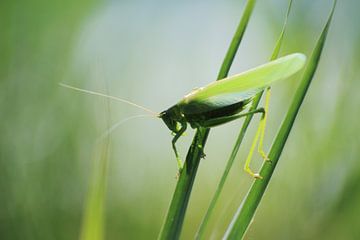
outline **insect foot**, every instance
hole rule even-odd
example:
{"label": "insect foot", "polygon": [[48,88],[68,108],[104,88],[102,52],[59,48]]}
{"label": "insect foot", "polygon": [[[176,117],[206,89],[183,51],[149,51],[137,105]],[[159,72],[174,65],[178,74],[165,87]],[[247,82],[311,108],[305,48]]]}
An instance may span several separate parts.
{"label": "insect foot", "polygon": [[265,161],[267,161],[271,163],[271,160],[270,159],[264,151],[260,151],[260,153],[262,157],[264,160]]}
{"label": "insect foot", "polygon": [[197,145],[199,149],[201,152],[200,153],[200,157],[201,159],[205,159],[206,155],[204,152],[203,147],[201,144],[199,144]]}
{"label": "insect foot", "polygon": [[255,173],[254,175],[253,173],[253,177],[256,179],[263,179],[263,178],[259,173]]}

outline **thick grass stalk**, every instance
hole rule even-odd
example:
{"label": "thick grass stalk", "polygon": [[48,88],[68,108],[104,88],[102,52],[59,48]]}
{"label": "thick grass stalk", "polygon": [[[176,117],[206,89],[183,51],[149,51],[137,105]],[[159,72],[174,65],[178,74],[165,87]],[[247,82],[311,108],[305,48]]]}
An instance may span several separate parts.
{"label": "thick grass stalk", "polygon": [[292,127],[298,112],[309,87],[319,62],[321,54],[326,38],[335,7],[337,1],[335,0],[330,14],[326,24],[322,32],[312,53],[303,75],[299,86],[296,92],[285,118],[273,143],[269,155],[271,163],[264,163],[261,169],[260,174],[264,179],[255,180],[245,198],[240,206],[227,230],[224,239],[242,239],[252,220],[268,184],[274,171]]}
{"label": "thick grass stalk", "polygon": [[[187,154],[185,163],[180,175],[165,221],[159,236],[159,239],[172,239],[170,240],[179,239],[184,219],[194,181],[202,154],[201,149],[205,147],[206,141],[210,130],[201,128],[197,130],[191,145]],[[247,26],[250,17],[254,7],[256,0],[247,0],[241,19],[222,64],[218,75],[217,80],[221,80],[227,76]]]}
{"label": "thick grass stalk", "polygon": [[[203,239],[206,228],[207,227],[218,200],[222,191],[228,175],[232,166],[239,149],[244,137],[248,127],[252,119],[253,115],[250,115],[246,117],[234,146],[230,156],[228,160],[224,171],[210,204],[197,232],[196,239]],[[272,54],[270,60],[275,60],[278,56],[283,40],[288,18],[291,8],[292,0],[290,0],[289,3],[283,27]],[[256,109],[260,101],[263,91],[255,96],[249,111],[252,111]]]}

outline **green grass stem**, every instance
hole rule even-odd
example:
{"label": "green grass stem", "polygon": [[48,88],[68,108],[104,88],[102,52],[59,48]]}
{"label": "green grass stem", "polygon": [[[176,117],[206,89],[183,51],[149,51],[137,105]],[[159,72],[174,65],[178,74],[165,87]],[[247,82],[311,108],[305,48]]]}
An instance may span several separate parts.
{"label": "green grass stem", "polygon": [[[101,240],[105,238],[105,208],[106,196],[108,173],[109,157],[110,139],[109,134],[104,140],[100,142],[99,147],[100,152],[99,161],[94,157],[91,177],[89,187],[88,194],[86,200],[80,235],[80,240]],[[110,123],[110,105],[109,100],[106,101],[107,113],[107,125],[109,129]]]}
{"label": "green grass stem", "polygon": [[93,166],[91,179],[85,206],[84,215],[82,220],[82,224],[80,236],[80,240],[99,240],[104,239],[105,213],[105,205],[107,182],[108,157],[109,145],[109,139],[107,138],[101,145],[101,150],[99,162],[95,157]]}
{"label": "green grass stem", "polygon": [[255,214],[257,208],[262,198],[277,164],[290,132],[304,98],[306,94],[318,65],[333,14],[336,4],[336,0],[335,0],[330,14],[326,24],[322,32],[312,53],[303,75],[299,86],[292,101],[288,111],[270,150],[269,157],[272,162],[270,163],[264,163],[261,169],[260,174],[264,179],[255,180],[246,196],[237,211],[225,234],[224,239],[242,239],[244,236]]}
{"label": "green grass stem", "polygon": [[[239,149],[244,137],[248,127],[252,119],[253,115],[248,115],[250,116],[246,117],[234,146],[230,156],[228,160],[224,171],[210,204],[197,232],[196,239],[203,239],[206,228],[207,227],[218,200],[222,191],[228,175],[232,166]],[[292,0],[290,0],[289,3],[286,15],[282,29],[272,54],[270,60],[275,60],[278,56],[283,40],[288,18],[291,8]],[[263,91],[256,95],[249,110],[252,111],[256,109],[260,101]]]}
{"label": "green grass stem", "polygon": [[[180,174],[166,218],[159,236],[159,239],[170,239],[172,240],[179,239],[192,188],[194,182],[201,156],[201,147],[204,148],[210,130],[201,128],[196,131],[194,138],[187,154],[184,166]],[[246,4],[239,24],[231,42],[228,50],[224,59],[218,75],[217,80],[221,80],[227,76],[245,31],[256,1],[254,0],[248,0]]]}

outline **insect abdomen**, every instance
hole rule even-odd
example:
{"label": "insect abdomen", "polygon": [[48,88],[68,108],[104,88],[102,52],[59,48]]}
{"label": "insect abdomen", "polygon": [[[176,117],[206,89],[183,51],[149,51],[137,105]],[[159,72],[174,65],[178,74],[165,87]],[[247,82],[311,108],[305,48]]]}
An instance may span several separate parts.
{"label": "insect abdomen", "polygon": [[225,106],[215,109],[213,109],[206,112],[204,112],[193,114],[185,114],[185,117],[190,124],[192,128],[196,128],[203,125],[201,124],[206,121],[206,120],[219,118],[227,116],[231,116],[241,112],[251,100],[250,99],[248,100],[241,101],[227,106]]}

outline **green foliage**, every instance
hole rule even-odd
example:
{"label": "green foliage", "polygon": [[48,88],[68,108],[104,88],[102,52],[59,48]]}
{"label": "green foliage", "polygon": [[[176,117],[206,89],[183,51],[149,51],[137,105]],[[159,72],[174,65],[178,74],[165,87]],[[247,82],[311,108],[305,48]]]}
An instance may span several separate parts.
{"label": "green foliage", "polygon": [[109,159],[108,155],[109,149],[109,136],[101,145],[101,153],[99,159],[94,158],[93,162],[94,162],[92,170],[92,176],[90,180],[90,185],[88,191],[88,195],[86,201],[82,223],[81,233],[80,238],[82,240],[99,240],[104,239],[105,233],[104,229],[105,223],[105,212],[106,192],[107,186],[108,164]]}
{"label": "green foliage", "polygon": [[[179,178],[168,212],[167,216],[160,233],[159,239],[178,239],[180,235],[192,188],[198,167],[202,154],[201,147],[204,148],[209,133],[209,129],[198,129],[188,152],[184,166],[180,174]],[[254,8],[255,0],[248,0],[244,9],[243,14],[235,34],[230,45],[227,53],[223,62],[217,79],[220,80],[227,76],[236,53],[246,28],[253,9]]]}
{"label": "green foliage", "polygon": [[[69,61],[72,55],[74,41],[84,17],[88,16],[90,10],[94,8],[94,1],[47,1],[39,0],[21,1],[3,0],[0,4],[0,106],[1,115],[0,128],[1,133],[0,142],[0,203],[2,208],[0,215],[0,239],[76,239],[79,234],[82,206],[81,202],[74,194],[81,196],[83,185],[81,177],[84,169],[79,168],[79,161],[78,136],[94,122],[88,119],[85,123],[86,115],[84,106],[79,100],[77,114],[64,99],[64,92],[59,90],[58,83],[67,73]],[[87,139],[82,139],[83,144],[86,145]]]}
{"label": "green foliage", "polygon": [[[73,239],[84,238],[129,239],[156,239],[168,209],[175,186],[179,183],[179,200],[184,207],[181,239],[193,239],[221,176],[226,160],[242,121],[230,123],[213,130],[206,144],[206,159],[190,164],[186,166],[188,173],[175,180],[176,166],[170,143],[171,136],[161,121],[147,118],[128,121],[112,133],[109,155],[94,154],[94,143],[105,130],[104,119],[108,118],[104,105],[98,98],[74,93],[58,86],[62,82],[102,92],[105,81],[109,86],[109,94],[138,102],[153,109],[162,110],[178,100],[193,87],[203,86],[214,76],[242,10],[243,1],[106,1],[99,4],[87,1],[3,0],[0,4],[0,133],[0,239]],[[319,67],[304,101],[278,164],[246,235],[250,239],[358,239],[360,231],[356,224],[360,214],[359,163],[360,149],[359,104],[360,72],[360,30],[356,25],[360,20],[360,2],[356,0],[338,2]],[[257,66],[270,54],[282,23],[287,1],[258,1],[237,56],[228,53],[229,59],[235,59],[229,75]],[[283,55],[295,52],[304,52],[308,56],[326,19],[331,1],[294,1],[281,51]],[[249,141],[242,141],[238,157],[233,156],[234,166],[230,171],[203,238],[220,239],[253,181],[242,169]],[[265,139],[265,149],[271,142],[294,95],[298,81],[294,79],[274,85]],[[111,124],[137,114],[137,109],[111,102]],[[179,141],[179,150],[183,156],[194,134],[191,130]],[[252,163],[255,171],[262,161],[259,156]],[[228,75],[229,66],[224,64],[220,76]],[[191,152],[196,151],[199,138],[195,139]],[[108,160],[109,168],[103,172],[104,159]],[[254,129],[250,125],[247,133],[250,139]],[[99,65],[102,71],[99,75],[93,74]]]}
{"label": "green foliage", "polygon": [[[224,185],[234,161],[244,137],[250,123],[252,119],[253,115],[248,115],[245,120],[235,143],[233,149],[229,158],[226,165],[225,169],[217,186],[216,190],[204,217],[201,223],[196,235],[197,239],[203,239],[205,231],[219,198],[221,193],[223,190]],[[289,16],[292,4],[292,0],[290,0],[289,3],[285,19],[282,30],[277,41],[270,60],[275,60],[278,56],[282,45],[287,23],[288,17]],[[262,95],[263,91],[259,92],[254,98],[251,106],[249,110],[250,111],[257,109],[259,103]]]}
{"label": "green foliage", "polygon": [[277,164],[295,120],[302,103],[312,80],[318,65],[322,51],[336,4],[336,0],[335,0],[330,15],[313,51],[305,70],[299,86],[297,89],[286,116],[272,145],[269,156],[271,163],[264,163],[259,174],[264,178],[260,180],[255,180],[243,202],[240,206],[231,223],[224,238],[231,239],[242,239],[252,220],[254,218],[255,212],[260,202]]}

